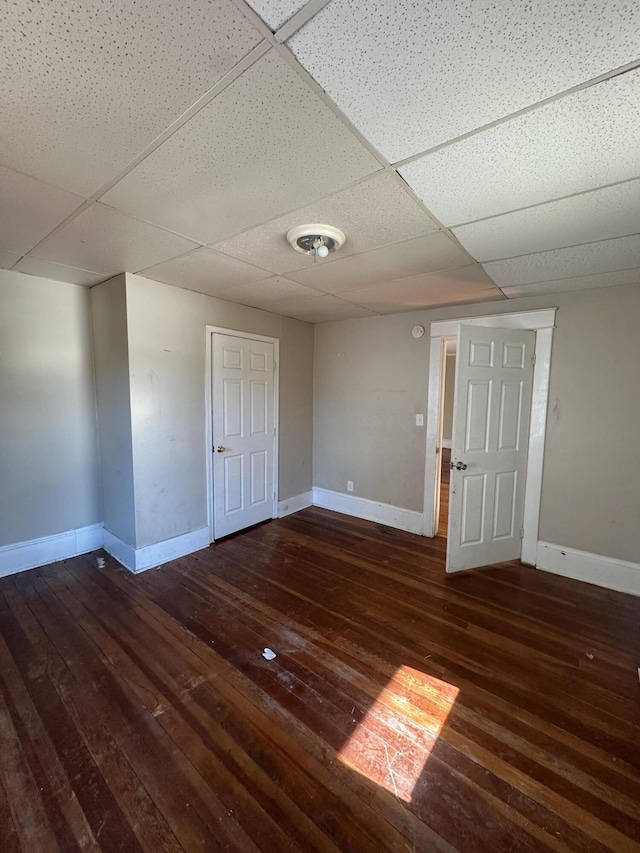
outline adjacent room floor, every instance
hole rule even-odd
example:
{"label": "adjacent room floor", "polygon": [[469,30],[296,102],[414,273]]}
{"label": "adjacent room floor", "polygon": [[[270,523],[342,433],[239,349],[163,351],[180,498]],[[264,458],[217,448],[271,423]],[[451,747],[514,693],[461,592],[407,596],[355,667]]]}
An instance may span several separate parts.
{"label": "adjacent room floor", "polygon": [[[640,851],[640,700],[638,683],[640,600],[511,564],[447,578],[443,568],[444,539],[431,540],[317,509],[309,509],[280,521],[266,523],[157,570],[134,577],[109,558],[103,570],[90,555],[0,580],[0,839],[3,851],[263,851],[537,851]],[[277,654],[271,661],[262,656],[265,646]]]}

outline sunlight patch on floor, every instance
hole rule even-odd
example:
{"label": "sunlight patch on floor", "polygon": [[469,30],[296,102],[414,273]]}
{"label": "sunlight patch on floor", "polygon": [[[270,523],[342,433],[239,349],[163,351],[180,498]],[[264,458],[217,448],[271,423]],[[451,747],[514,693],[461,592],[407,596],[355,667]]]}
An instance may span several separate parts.
{"label": "sunlight patch on floor", "polygon": [[459,693],[458,688],[434,677],[407,666],[401,666],[370,706],[365,709],[353,708],[354,723],[362,715],[347,742],[338,754],[338,760],[406,802],[410,802],[413,790],[421,775]]}

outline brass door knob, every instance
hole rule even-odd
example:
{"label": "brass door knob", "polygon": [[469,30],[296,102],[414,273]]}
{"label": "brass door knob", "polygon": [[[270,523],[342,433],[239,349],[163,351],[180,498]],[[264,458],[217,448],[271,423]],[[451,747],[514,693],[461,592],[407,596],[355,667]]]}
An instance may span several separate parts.
{"label": "brass door knob", "polygon": [[222,445],[218,445],[217,448],[217,452],[221,453],[222,452],[226,452],[227,448],[223,447]]}

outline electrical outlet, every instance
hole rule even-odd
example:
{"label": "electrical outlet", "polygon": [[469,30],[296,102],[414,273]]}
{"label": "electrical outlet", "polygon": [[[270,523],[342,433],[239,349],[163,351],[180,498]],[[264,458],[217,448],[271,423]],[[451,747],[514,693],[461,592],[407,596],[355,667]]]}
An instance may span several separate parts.
{"label": "electrical outlet", "polygon": [[354,485],[353,481],[347,481],[347,488],[348,492],[353,492],[354,486]]}
{"label": "electrical outlet", "polygon": [[422,414],[416,414],[415,417],[415,422],[416,426],[424,426],[424,415]]}

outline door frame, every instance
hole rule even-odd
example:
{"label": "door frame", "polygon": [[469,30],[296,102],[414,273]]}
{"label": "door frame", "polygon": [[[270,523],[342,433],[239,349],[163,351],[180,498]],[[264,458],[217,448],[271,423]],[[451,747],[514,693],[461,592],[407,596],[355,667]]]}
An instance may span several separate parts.
{"label": "door frame", "polygon": [[212,415],[213,395],[213,335],[217,333],[235,337],[272,343],[274,347],[274,395],[273,474],[272,518],[278,518],[279,470],[279,460],[278,456],[279,436],[279,338],[272,337],[206,324],[205,329],[205,453],[207,496],[207,515],[211,542],[215,542],[214,493],[213,438],[213,419]]}
{"label": "door frame", "polygon": [[444,387],[443,382],[446,359],[446,340],[456,336],[459,324],[532,330],[536,332],[535,353],[528,454],[527,458],[521,560],[528,565],[535,565],[537,549],[549,384],[551,351],[556,307],[542,310],[453,319],[431,323],[427,412],[423,535],[431,538],[437,535],[439,518],[439,489],[442,448],[441,443]]}

